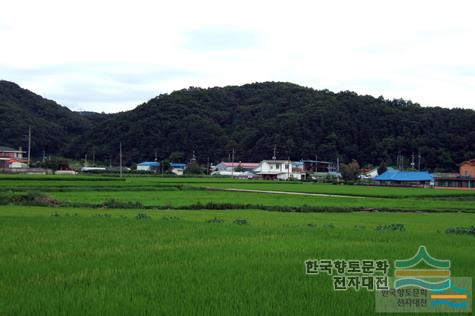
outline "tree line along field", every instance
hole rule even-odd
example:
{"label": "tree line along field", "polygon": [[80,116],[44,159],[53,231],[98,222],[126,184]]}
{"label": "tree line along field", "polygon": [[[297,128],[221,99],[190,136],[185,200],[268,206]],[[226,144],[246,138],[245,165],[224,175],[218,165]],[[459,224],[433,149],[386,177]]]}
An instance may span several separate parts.
{"label": "tree line along field", "polygon": [[[453,275],[475,277],[474,235],[446,233],[449,228],[475,226],[474,192],[466,191],[346,186],[248,181],[210,178],[173,178],[139,177],[122,179],[110,177],[1,177],[0,184],[0,234],[0,315],[64,314],[71,315],[194,314],[245,315],[265,314],[374,315],[374,294],[366,291],[333,292],[330,276],[306,276],[303,263],[308,258],[387,259],[391,262],[396,259],[412,257],[419,245],[426,245],[433,257],[451,259]],[[259,193],[210,191],[209,187],[220,188],[256,188],[263,190],[342,194],[350,197],[301,196]],[[215,205],[243,205],[242,209],[206,209],[208,203]],[[379,227],[393,224],[403,224],[404,230],[386,230]],[[107,204],[111,200],[122,202],[138,202],[142,205],[134,208],[134,204]],[[292,208],[304,205],[316,207],[297,211]],[[203,209],[185,210],[190,205],[202,205]],[[40,197],[39,201],[15,197]],[[373,211],[356,212],[359,206]],[[263,206],[252,210],[249,205]]]}

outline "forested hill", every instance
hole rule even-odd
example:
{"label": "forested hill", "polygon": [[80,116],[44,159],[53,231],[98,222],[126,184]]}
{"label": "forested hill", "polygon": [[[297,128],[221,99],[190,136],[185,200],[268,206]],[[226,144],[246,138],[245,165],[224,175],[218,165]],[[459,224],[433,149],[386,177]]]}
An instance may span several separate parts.
{"label": "forested hill", "polygon": [[[278,158],[287,159],[314,158],[316,153],[321,160],[335,160],[338,155],[345,162],[354,159],[363,164],[393,163],[399,151],[407,157],[414,153],[421,153],[423,167],[449,170],[455,169],[458,162],[475,157],[475,111],[458,109],[429,108],[401,100],[388,101],[381,97],[361,96],[351,92],[334,93],[327,90],[315,90],[288,83],[267,82],[246,85],[204,89],[190,88],[159,96],[139,106],[135,110],[109,115],[80,115],[63,108],[68,114],[68,119],[56,121],[68,136],[66,145],[57,152],[73,158],[79,158],[94,151],[97,159],[117,159],[119,141],[123,144],[125,160],[131,162],[153,159],[156,151],[159,158],[171,158],[184,161],[190,159],[194,149],[199,160],[204,162],[209,158],[211,162],[226,159],[234,146],[236,161],[255,161],[272,158],[273,145],[277,146]],[[58,105],[52,103],[53,112],[59,112]],[[12,122],[19,122],[20,117]]]}
{"label": "forested hill", "polygon": [[23,89],[16,84],[11,82],[0,80],[0,146],[6,146],[17,148],[21,146],[26,150],[28,137],[28,127],[31,127],[33,132],[32,143],[33,154],[40,155],[44,150],[48,153],[60,153],[69,142],[73,139],[92,127],[91,121],[87,118],[82,117],[77,113],[70,110],[66,107],[59,105],[53,101],[45,99],[29,90]]}

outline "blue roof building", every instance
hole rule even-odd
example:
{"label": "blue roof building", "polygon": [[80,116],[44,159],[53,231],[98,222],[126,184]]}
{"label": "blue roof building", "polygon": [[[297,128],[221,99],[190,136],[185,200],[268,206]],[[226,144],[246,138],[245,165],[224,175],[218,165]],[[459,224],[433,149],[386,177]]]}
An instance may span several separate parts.
{"label": "blue roof building", "polygon": [[142,162],[137,165],[139,166],[143,166],[158,167],[161,165],[159,164],[161,163],[157,162],[151,161],[153,162]]}
{"label": "blue roof building", "polygon": [[382,174],[372,178],[373,181],[377,181],[381,184],[407,185],[412,186],[422,186],[430,184],[433,180],[433,176],[429,172],[423,171],[402,171],[393,169],[387,171]]}
{"label": "blue roof building", "polygon": [[184,169],[182,170],[186,169],[186,164],[182,163],[177,163],[171,162],[170,165],[171,168],[176,169]]}
{"label": "blue roof building", "polygon": [[151,161],[145,161],[147,162],[142,162],[138,164],[137,165],[137,170],[140,171],[150,171],[154,169],[156,169],[160,167],[160,163],[159,162]]}

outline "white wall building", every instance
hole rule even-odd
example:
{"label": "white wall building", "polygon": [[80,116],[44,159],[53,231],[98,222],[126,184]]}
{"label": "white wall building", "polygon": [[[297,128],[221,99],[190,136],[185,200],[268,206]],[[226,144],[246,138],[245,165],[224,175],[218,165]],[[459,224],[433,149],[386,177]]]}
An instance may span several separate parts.
{"label": "white wall building", "polygon": [[264,179],[273,180],[287,180],[294,179],[301,180],[301,173],[293,173],[292,162],[289,160],[263,160],[254,171]]}

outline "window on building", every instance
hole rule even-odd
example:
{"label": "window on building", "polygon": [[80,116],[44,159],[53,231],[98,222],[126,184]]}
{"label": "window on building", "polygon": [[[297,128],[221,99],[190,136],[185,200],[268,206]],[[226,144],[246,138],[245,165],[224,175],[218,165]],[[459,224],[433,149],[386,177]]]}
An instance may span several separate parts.
{"label": "window on building", "polygon": [[468,170],[465,170],[464,172],[464,176],[467,177],[469,176],[469,174]]}

